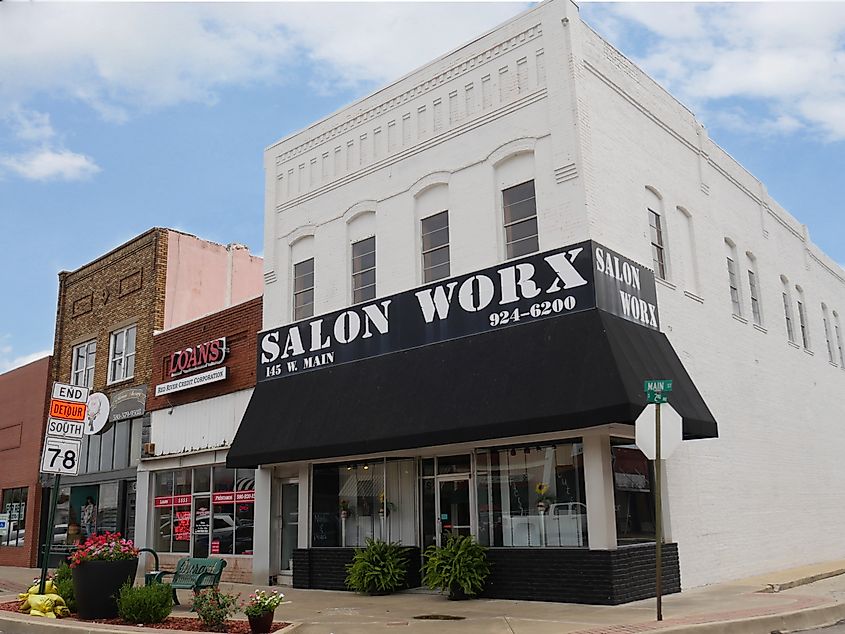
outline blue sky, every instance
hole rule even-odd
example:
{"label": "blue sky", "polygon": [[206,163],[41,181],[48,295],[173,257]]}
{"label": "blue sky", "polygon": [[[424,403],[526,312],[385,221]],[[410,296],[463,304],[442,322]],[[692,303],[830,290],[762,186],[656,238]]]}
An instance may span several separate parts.
{"label": "blue sky", "polygon": [[[266,146],[520,12],[527,4],[177,4],[40,4],[4,2],[0,4],[0,190],[0,291],[5,300],[0,316],[0,372],[47,353],[52,346],[58,271],[77,267],[152,226],[170,226],[222,243],[239,242],[262,251],[263,180],[262,151]],[[771,195],[810,228],[812,239],[840,263],[845,257],[845,4],[693,4],[581,3],[582,18],[688,105],[707,126],[712,138],[766,184]]]}

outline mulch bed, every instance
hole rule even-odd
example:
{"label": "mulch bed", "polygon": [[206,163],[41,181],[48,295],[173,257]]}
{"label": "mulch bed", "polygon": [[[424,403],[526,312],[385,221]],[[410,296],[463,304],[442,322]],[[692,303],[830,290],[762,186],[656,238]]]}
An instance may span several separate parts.
{"label": "mulch bed", "polygon": [[[96,623],[113,625],[134,626],[164,630],[175,630],[199,632],[207,632],[207,629],[197,617],[168,617],[164,622],[157,624],[140,625],[126,622],[120,618],[90,621]],[[228,620],[226,624],[226,631],[230,634],[250,634],[250,627],[248,621]],[[18,609],[19,601],[0,603],[0,610],[21,614]],[[285,622],[274,622],[271,631],[275,632],[289,625]],[[79,620],[70,616],[62,621]]]}

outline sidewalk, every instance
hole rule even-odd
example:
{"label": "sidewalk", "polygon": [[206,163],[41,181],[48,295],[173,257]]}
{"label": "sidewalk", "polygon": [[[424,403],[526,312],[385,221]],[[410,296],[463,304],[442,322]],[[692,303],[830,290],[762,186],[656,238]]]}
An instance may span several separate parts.
{"label": "sidewalk", "polygon": [[[690,590],[664,598],[664,622],[655,622],[655,603],[653,599],[613,607],[502,600],[449,601],[441,596],[417,590],[383,597],[370,597],[342,592],[280,588],[287,600],[276,613],[276,619],[295,623],[285,631],[297,634],[369,634],[373,632],[403,632],[473,634],[634,634],[642,632],[688,632],[698,634],[768,634],[775,630],[787,631],[829,624],[845,618],[845,561],[837,561],[767,574],[743,580]],[[140,632],[145,630],[91,625],[65,620],[59,622],[0,612],[0,631],[4,634],[37,634],[58,629],[65,634],[104,633],[109,631]],[[8,601],[9,591],[20,591],[38,574],[37,570],[0,567],[0,601]],[[246,596],[253,590],[253,586],[223,583],[221,589]],[[422,620],[415,617],[433,615],[460,617],[460,620]],[[188,605],[174,608],[174,616],[188,615]],[[181,599],[189,604],[189,593],[180,592]],[[770,586],[790,588],[772,593]]]}

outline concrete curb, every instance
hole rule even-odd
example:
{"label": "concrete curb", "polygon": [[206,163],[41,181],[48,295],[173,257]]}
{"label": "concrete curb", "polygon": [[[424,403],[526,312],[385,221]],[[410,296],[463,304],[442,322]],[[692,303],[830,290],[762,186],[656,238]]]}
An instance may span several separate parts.
{"label": "concrete curb", "polygon": [[[126,634],[130,632],[145,632],[149,634],[153,632],[177,632],[180,630],[160,630],[151,628],[90,623],[73,620],[50,619],[6,612],[0,612],[0,634]],[[293,623],[280,631],[288,634],[297,629],[302,623]],[[190,634],[212,634],[214,633],[193,632]]]}
{"label": "concrete curb", "polygon": [[787,632],[824,627],[838,622],[845,619],[845,604],[834,604],[778,614],[746,618],[729,621],[673,626],[656,630],[660,634],[676,633],[695,634],[769,634],[773,632]]}
{"label": "concrete curb", "polygon": [[816,582],[825,579],[845,574],[845,569],[838,569],[836,570],[828,571],[814,575],[804,577],[780,584],[769,584],[760,592],[775,593]]}

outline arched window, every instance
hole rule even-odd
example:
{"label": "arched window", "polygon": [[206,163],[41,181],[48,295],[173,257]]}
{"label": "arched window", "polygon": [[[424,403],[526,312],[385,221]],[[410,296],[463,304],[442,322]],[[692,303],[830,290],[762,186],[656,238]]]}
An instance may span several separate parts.
{"label": "arched window", "polygon": [[426,283],[449,277],[450,273],[450,249],[448,184],[440,183],[427,188],[415,196],[415,211],[420,223],[421,263],[422,281]]}
{"label": "arched window", "polygon": [[519,257],[539,251],[539,239],[536,196],[534,177],[534,154],[528,150],[511,155],[495,164],[495,177],[497,186],[501,194],[502,215],[504,232],[505,258],[510,259]]}
{"label": "arched window", "polygon": [[762,327],[763,323],[763,312],[759,279],[756,256],[751,251],[746,251],[747,265],[747,271],[749,287],[749,294],[753,323]]}
{"label": "arched window", "polygon": [[353,304],[370,300],[376,298],[376,252],[375,211],[365,211],[354,216],[347,224],[347,232],[351,247],[351,295]]}
{"label": "arched window", "polygon": [[696,256],[696,247],[692,213],[683,207],[678,206],[676,215],[677,219],[676,228],[673,234],[673,251],[676,263],[680,260],[683,264],[684,283],[687,289],[693,293],[699,293],[698,264]]}
{"label": "arched window", "polygon": [[840,367],[845,368],[845,348],[843,345],[842,329],[838,313],[833,311],[834,328],[837,348],[838,348],[838,355]]}
{"label": "arched window", "polygon": [[802,287],[796,285],[797,299],[797,304],[799,323],[803,347],[807,350],[810,350],[810,338],[809,325],[807,317],[806,306],[804,295]]}
{"label": "arched window", "polygon": [[782,296],[786,330],[789,342],[795,343],[795,339],[794,324],[792,315],[791,300],[791,296],[788,277],[781,275],[780,277],[782,284]]}
{"label": "arched window", "polygon": [[726,237],[725,240],[727,267],[729,282],[729,287],[733,313],[738,316],[742,316],[742,306],[739,277],[737,266],[736,245],[731,239]]}
{"label": "arched window", "polygon": [[832,335],[828,310],[826,304],[822,303],[821,307],[823,319],[824,332],[829,359],[830,363],[836,364],[836,359],[834,351],[834,341]]}
{"label": "arched window", "polygon": [[314,253],[314,235],[306,235],[299,238],[290,245],[292,304],[291,312],[293,321],[297,321],[311,317],[314,313],[315,266]]}
{"label": "arched window", "polygon": [[657,191],[648,185],[646,191],[646,203],[649,226],[649,232],[654,272],[657,277],[664,280],[668,279],[667,237],[665,220],[663,214],[663,201]]}

